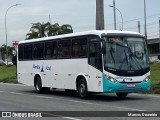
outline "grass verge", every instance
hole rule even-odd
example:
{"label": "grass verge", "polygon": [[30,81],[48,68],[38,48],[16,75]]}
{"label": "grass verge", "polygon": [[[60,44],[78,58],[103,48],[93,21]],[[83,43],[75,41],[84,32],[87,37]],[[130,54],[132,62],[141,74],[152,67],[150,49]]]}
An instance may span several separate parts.
{"label": "grass verge", "polygon": [[151,73],[151,93],[158,94],[160,94],[160,63],[152,63],[151,65],[150,63]]}
{"label": "grass verge", "polygon": [[16,67],[14,66],[9,66],[11,65],[7,66],[0,66],[0,82],[9,83],[17,83],[16,74]]}

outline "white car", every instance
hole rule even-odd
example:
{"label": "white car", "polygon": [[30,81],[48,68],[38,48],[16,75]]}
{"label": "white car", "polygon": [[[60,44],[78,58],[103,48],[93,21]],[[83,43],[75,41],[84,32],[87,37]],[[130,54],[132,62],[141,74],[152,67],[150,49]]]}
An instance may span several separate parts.
{"label": "white car", "polygon": [[148,57],[150,58],[150,62],[160,62],[160,59],[158,59],[158,56],[151,56],[153,57]]}
{"label": "white car", "polygon": [[7,65],[13,65],[12,61],[10,60],[9,59],[7,64],[7,58],[5,61],[6,66]]}
{"label": "white car", "polygon": [[0,66],[5,66],[6,65],[4,61],[2,60],[0,60]]}

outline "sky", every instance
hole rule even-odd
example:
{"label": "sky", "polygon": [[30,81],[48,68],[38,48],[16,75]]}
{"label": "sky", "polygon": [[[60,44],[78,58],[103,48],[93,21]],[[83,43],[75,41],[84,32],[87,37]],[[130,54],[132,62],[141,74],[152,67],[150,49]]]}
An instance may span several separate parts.
{"label": "sky", "polygon": [[[52,24],[56,23],[63,24],[68,24],[72,25],[74,32],[78,32],[90,30],[94,30],[96,21],[96,0],[0,0],[0,46],[6,42],[5,33],[5,13],[9,7],[15,4],[22,4],[18,6],[14,7],[8,10],[7,17],[7,22],[8,44],[12,46],[12,41],[19,41],[24,40],[26,35],[29,31],[33,23],[41,22],[41,23],[49,21],[49,16],[50,16]],[[116,8],[120,10],[122,14],[124,23],[123,24],[123,30],[134,31],[138,32],[137,22],[140,21],[141,27],[141,33],[144,34],[144,0],[115,0],[116,4]],[[160,0],[146,0],[147,18],[147,32],[148,38],[154,38],[159,37],[159,30],[160,8]],[[104,0],[104,6],[105,26],[105,30],[114,30],[114,23],[113,8],[109,7],[109,5],[113,5],[113,0]],[[117,10],[116,12],[117,24],[117,29],[120,29],[122,21],[120,14]]]}

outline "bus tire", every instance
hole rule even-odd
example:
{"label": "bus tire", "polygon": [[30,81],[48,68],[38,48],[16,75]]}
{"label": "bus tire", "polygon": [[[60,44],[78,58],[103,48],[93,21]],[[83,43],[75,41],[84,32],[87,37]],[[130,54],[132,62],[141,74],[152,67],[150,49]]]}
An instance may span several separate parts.
{"label": "bus tire", "polygon": [[77,90],[80,97],[80,98],[85,99],[88,97],[88,91],[87,84],[85,80],[86,79],[81,78],[78,82]]}
{"label": "bus tire", "polygon": [[42,87],[42,82],[40,77],[39,76],[35,78],[35,86],[34,84],[36,92],[39,94],[41,94],[45,92],[49,92],[50,90],[50,88],[46,87]]}
{"label": "bus tire", "polygon": [[127,93],[116,93],[117,97],[122,98],[127,98],[125,97],[129,94]]}

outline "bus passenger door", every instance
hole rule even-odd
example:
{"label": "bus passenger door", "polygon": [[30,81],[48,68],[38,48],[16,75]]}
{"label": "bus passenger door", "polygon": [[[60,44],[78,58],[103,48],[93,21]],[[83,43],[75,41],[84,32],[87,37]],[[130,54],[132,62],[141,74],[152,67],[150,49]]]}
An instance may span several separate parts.
{"label": "bus passenger door", "polygon": [[102,68],[102,58],[100,53],[101,43],[99,42],[90,42],[89,45],[89,53],[88,58],[89,56],[88,61],[89,65],[88,69],[89,67],[89,72],[88,70],[89,74],[88,89],[90,91],[97,92],[101,92],[102,74],[101,70]]}

